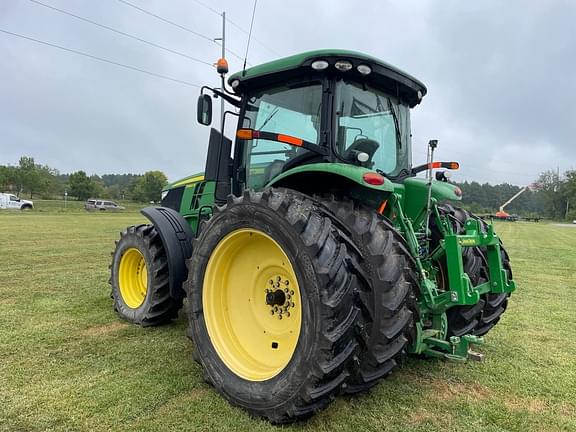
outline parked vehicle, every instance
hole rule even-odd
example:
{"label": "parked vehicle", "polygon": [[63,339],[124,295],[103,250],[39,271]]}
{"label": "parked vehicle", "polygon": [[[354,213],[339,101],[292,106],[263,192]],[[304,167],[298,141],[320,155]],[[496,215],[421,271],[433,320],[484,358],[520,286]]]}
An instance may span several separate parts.
{"label": "parked vehicle", "polygon": [[109,211],[113,211],[124,210],[125,208],[112,201],[101,200],[97,199],[90,199],[85,202],[85,209],[88,211],[97,210],[104,211],[108,210]]}
{"label": "parked vehicle", "polygon": [[21,199],[15,195],[7,193],[0,193],[0,209],[12,209],[25,210],[29,210],[33,209],[33,202],[28,200]]}

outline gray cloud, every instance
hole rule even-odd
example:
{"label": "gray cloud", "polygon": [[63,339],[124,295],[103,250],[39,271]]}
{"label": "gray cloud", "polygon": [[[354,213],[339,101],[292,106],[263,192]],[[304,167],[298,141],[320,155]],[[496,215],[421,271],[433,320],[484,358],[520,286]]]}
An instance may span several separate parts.
{"label": "gray cloud", "polygon": [[[305,50],[327,47],[347,48],[367,52],[404,69],[427,83],[429,94],[413,113],[414,159],[422,162],[428,138],[440,138],[439,158],[461,160],[462,169],[455,179],[525,184],[534,179],[541,171],[559,166],[561,170],[576,167],[575,125],[576,109],[571,99],[576,89],[575,60],[576,44],[573,27],[576,17],[576,4],[569,1],[492,1],[476,2],[442,1],[300,2],[259,2],[249,60],[253,64]],[[162,169],[172,180],[203,168],[208,131],[195,123],[196,89],[105,64],[0,33],[0,163],[16,163],[20,155],[27,154],[64,172],[84,169],[91,173],[134,172]],[[89,53],[190,82],[217,84],[217,74],[209,67],[139,43],[24,0],[0,2],[0,28]],[[191,34],[163,23],[115,0],[88,1],[42,0],[52,5],[210,62],[219,58],[219,47]],[[201,33],[216,37],[220,30],[219,17],[192,1],[130,0],[135,3]],[[210,2],[215,9],[226,9],[228,16],[245,29],[250,25],[251,2]],[[247,36],[232,25],[228,25],[228,47],[242,55]],[[241,61],[228,55],[232,71],[241,67]]]}

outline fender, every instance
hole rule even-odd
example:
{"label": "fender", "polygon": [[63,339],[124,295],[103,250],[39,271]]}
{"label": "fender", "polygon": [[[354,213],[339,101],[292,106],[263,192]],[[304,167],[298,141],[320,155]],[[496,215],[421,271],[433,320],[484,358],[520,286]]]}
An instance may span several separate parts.
{"label": "fender", "polygon": [[393,184],[390,180],[386,179],[382,185],[372,185],[365,182],[362,175],[375,171],[366,168],[348,164],[340,163],[314,163],[299,166],[288,170],[274,178],[267,186],[273,186],[290,177],[294,178],[304,174],[315,173],[319,174],[324,173],[342,177],[364,188],[378,192],[391,192],[395,190]]}
{"label": "fender", "polygon": [[194,236],[190,226],[184,217],[174,210],[166,207],[148,207],[141,210],[141,213],[154,225],[160,236],[166,252],[168,262],[170,295],[175,299],[179,299],[185,297],[185,293],[182,287],[183,282],[187,279],[188,271],[186,265],[186,260],[189,259],[192,253],[192,243]]}

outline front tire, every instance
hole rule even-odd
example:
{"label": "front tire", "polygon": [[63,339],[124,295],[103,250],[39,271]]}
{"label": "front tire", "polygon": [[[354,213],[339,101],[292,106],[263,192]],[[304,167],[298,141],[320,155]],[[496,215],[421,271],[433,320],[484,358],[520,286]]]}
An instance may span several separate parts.
{"label": "front tire", "polygon": [[[229,197],[227,205],[219,209],[202,229],[189,262],[189,280],[184,284],[188,297],[189,330],[195,346],[195,357],[202,365],[206,381],[210,383],[232,403],[275,423],[285,423],[308,417],[329,404],[349,375],[348,368],[356,351],[355,329],[358,313],[355,301],[356,275],[350,268],[351,254],[330,218],[322,214],[312,200],[294,191],[269,189],[263,192],[246,191],[242,197]],[[282,287],[291,287],[282,294]],[[290,308],[285,310],[288,299]]]}
{"label": "front tire", "polygon": [[176,318],[183,301],[174,299],[170,295],[167,257],[162,241],[155,227],[143,224],[136,226],[131,226],[121,233],[121,237],[112,256],[110,283],[112,287],[112,296],[115,310],[121,318],[144,327],[162,324]]}

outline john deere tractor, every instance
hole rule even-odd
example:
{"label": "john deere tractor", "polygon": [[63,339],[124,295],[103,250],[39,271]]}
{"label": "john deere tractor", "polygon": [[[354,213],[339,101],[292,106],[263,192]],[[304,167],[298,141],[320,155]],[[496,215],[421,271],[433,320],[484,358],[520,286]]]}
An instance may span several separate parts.
{"label": "john deere tractor", "polygon": [[[221,98],[233,108],[222,117],[219,129],[211,129],[205,171],[171,184],[163,192],[162,206],[141,210],[151,224],[128,227],[118,240],[111,267],[111,283],[115,309],[122,318],[143,326],[158,325],[174,319],[184,303],[195,360],[201,365],[205,379],[232,403],[278,424],[304,418],[327,406],[336,395],[363,392],[391,373],[407,354],[457,361],[482,358],[474,349],[501,318],[514,287],[509,258],[491,225],[451,203],[461,200],[461,189],[448,182],[449,170],[458,168],[457,162],[436,162],[433,157],[437,141],[430,141],[428,163],[416,167],[411,164],[410,109],[420,103],[427,89],[420,81],[381,60],[353,51],[318,49],[256,66],[230,76],[225,86],[226,61],[218,62],[222,88],[203,87],[198,102],[198,121],[205,126],[212,122],[212,98]],[[234,140],[223,135],[226,121],[238,121]]]}

